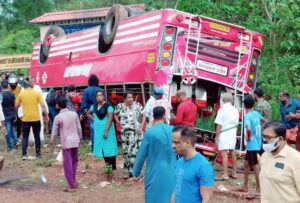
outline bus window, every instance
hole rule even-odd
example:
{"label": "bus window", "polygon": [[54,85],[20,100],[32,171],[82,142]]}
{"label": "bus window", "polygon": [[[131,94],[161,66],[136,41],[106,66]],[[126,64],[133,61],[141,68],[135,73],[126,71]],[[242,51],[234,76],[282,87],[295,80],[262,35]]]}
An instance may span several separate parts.
{"label": "bus window", "polygon": [[107,85],[105,89],[106,89],[106,93],[107,99],[111,104],[115,106],[119,103],[123,102],[124,86],[122,85]]}
{"label": "bus window", "polygon": [[154,92],[154,85],[151,83],[143,83],[144,90],[144,94],[145,102],[147,102],[150,98],[151,94],[152,96]]}
{"label": "bus window", "polygon": [[134,100],[138,102],[144,106],[144,97],[142,89],[142,84],[140,83],[136,83],[138,84],[125,84],[125,89],[126,91],[130,91],[133,92]]}

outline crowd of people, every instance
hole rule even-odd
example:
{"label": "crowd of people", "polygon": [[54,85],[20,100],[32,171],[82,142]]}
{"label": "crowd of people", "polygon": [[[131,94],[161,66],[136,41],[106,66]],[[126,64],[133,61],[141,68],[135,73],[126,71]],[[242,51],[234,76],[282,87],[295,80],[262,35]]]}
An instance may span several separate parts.
{"label": "crowd of people", "polygon": [[[1,90],[0,120],[2,124],[1,131],[5,135],[8,153],[13,151],[21,139],[22,147],[22,160],[28,160],[27,150],[30,133],[34,140],[36,158],[42,157],[41,147],[43,128],[43,124],[49,121],[51,134],[51,146],[56,146],[56,138],[60,136],[63,159],[63,166],[68,187],[65,191],[74,191],[78,186],[76,179],[78,160],[78,152],[81,140],[85,138],[83,124],[84,119],[88,119],[91,154],[98,158],[103,158],[107,166],[111,166],[113,173],[117,170],[116,158],[118,154],[118,147],[116,125],[121,127],[121,142],[123,154],[123,178],[129,181],[138,180],[144,176],[145,190],[145,202],[190,202],[209,202],[215,181],[225,181],[230,178],[237,179],[237,169],[236,144],[238,127],[242,117],[239,112],[233,105],[233,93],[227,92],[222,95],[222,105],[218,112],[215,120],[216,128],[216,134],[215,143],[222,158],[223,174],[216,178],[211,163],[200,153],[195,150],[197,135],[194,129],[198,116],[198,107],[192,100],[187,98],[186,92],[182,90],[177,90],[176,97],[179,104],[175,116],[169,101],[164,97],[165,93],[163,88],[155,87],[154,93],[143,107],[134,97],[134,92],[128,91],[123,94],[123,102],[116,104],[110,103],[103,89],[99,88],[99,78],[95,75],[90,75],[88,82],[88,87],[84,89],[81,96],[72,85],[68,87],[65,92],[50,89],[47,95],[43,95],[41,89],[29,78],[21,79],[13,74],[2,77]],[[244,185],[237,190],[247,192],[250,169],[254,169],[256,184],[256,189],[254,193],[249,192],[249,199],[261,195],[262,202],[300,202],[300,154],[289,145],[296,144],[296,149],[300,151],[300,103],[295,99],[291,99],[287,91],[283,91],[279,94],[282,122],[271,122],[271,111],[269,103],[264,99],[263,90],[257,87],[253,95],[246,95],[243,102],[245,115],[241,115],[244,120],[246,152],[244,163]],[[232,162],[232,171],[229,175],[228,164],[230,158]],[[0,157],[0,167],[4,159]]]}
{"label": "crowd of people", "polygon": [[[299,147],[300,135],[300,130],[297,129],[300,127],[300,103],[295,99],[291,99],[288,91],[283,91],[279,93],[281,121],[271,121],[271,111],[269,103],[263,98],[264,94],[263,89],[257,88],[252,95],[246,95],[243,100],[244,108],[244,113],[243,117],[244,123],[246,152],[244,160],[244,178],[243,187],[235,189],[244,192],[248,192],[247,199],[253,199],[257,196],[261,196],[261,202],[265,203],[278,202],[300,202],[300,178],[299,174],[300,162],[300,151]],[[222,156],[223,173],[221,177],[215,179],[218,181],[225,181],[230,178],[237,179],[236,173],[237,163],[235,148],[236,142],[236,133],[240,119],[238,111],[232,104],[233,97],[231,93],[226,93],[222,96],[224,105],[219,109],[215,122],[216,124],[216,144]],[[249,173],[253,168],[256,182],[256,187],[254,192],[248,191]],[[228,154],[231,154],[232,164],[232,172],[229,176],[228,169]],[[291,146],[295,144],[295,149]]]}

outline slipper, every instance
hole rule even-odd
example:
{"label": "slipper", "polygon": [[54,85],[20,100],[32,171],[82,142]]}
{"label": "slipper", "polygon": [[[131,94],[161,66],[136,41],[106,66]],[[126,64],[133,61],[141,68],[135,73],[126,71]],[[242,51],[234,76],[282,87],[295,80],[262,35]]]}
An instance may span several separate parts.
{"label": "slipper", "polygon": [[255,195],[249,194],[245,197],[247,200],[251,200],[255,199]]}
{"label": "slipper", "polygon": [[229,177],[233,179],[238,179],[238,177],[236,176],[230,175]]}
{"label": "slipper", "polygon": [[262,196],[260,195],[262,194],[256,192],[252,195],[254,195],[258,197]]}
{"label": "slipper", "polygon": [[225,181],[229,180],[229,178],[225,178],[221,177],[222,178],[215,178],[215,181]]}
{"label": "slipper", "polygon": [[132,177],[127,178],[129,179],[125,179],[129,182],[133,182],[134,180],[134,178]]}
{"label": "slipper", "polygon": [[124,174],[123,179],[127,180],[127,179],[131,177],[129,175],[125,175]]}
{"label": "slipper", "polygon": [[72,193],[76,191],[76,188],[67,188],[62,190],[64,191],[62,192],[68,192]]}
{"label": "slipper", "polygon": [[234,188],[236,189],[232,189],[232,191],[243,192],[248,192],[248,189],[240,188]]}

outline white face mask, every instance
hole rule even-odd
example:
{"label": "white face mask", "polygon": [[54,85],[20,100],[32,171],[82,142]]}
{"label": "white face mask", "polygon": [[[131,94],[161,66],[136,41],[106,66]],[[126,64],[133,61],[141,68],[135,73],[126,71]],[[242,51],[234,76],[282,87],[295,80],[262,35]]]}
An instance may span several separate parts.
{"label": "white face mask", "polygon": [[271,152],[275,150],[279,147],[279,142],[278,144],[279,136],[276,141],[272,143],[264,144],[263,145],[263,150],[266,152]]}

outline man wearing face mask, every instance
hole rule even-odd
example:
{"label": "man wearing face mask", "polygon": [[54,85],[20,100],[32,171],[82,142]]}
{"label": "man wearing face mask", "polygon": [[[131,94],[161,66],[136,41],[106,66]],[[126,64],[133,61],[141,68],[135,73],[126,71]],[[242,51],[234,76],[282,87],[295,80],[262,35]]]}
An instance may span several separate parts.
{"label": "man wearing face mask", "polygon": [[281,123],[277,121],[266,123],[263,131],[264,141],[263,148],[265,152],[262,156],[260,164],[261,168],[260,176],[261,200],[262,203],[300,203],[300,153],[286,144],[286,127]]}
{"label": "man wearing face mask", "polygon": [[279,95],[279,100],[281,101],[280,108],[282,123],[286,126],[287,130],[286,139],[288,144],[290,144],[295,143],[298,129],[297,124],[298,126],[299,121],[298,117],[297,119],[296,110],[299,106],[300,108],[300,102],[295,99],[291,99],[289,93],[286,91],[281,91]]}

